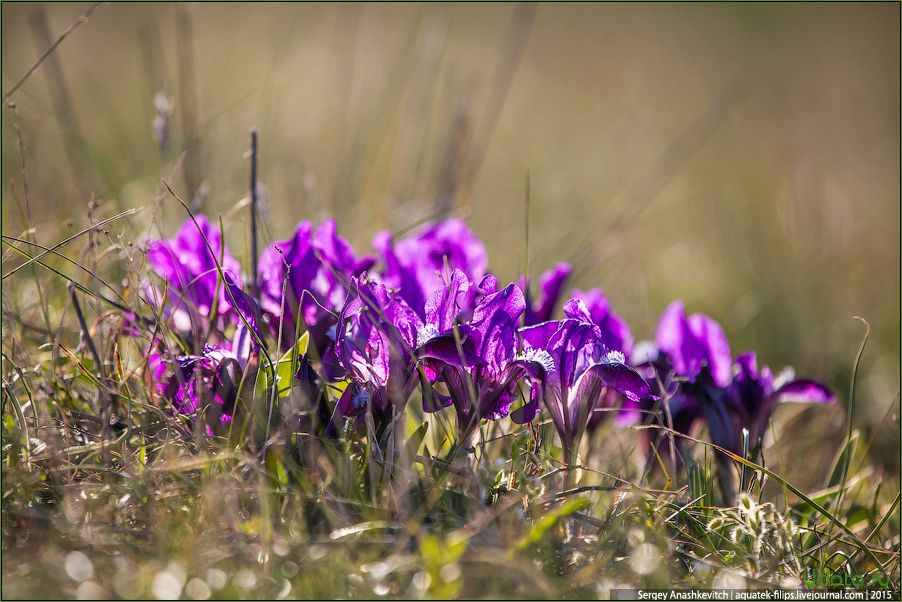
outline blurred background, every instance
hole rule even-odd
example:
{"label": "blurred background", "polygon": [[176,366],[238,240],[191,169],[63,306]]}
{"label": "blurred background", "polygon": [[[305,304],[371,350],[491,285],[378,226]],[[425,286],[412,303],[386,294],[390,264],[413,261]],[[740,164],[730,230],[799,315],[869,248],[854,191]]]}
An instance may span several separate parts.
{"label": "blurred background", "polygon": [[[113,241],[141,243],[147,236],[172,235],[185,212],[161,187],[162,176],[200,211],[223,217],[229,246],[247,267],[248,131],[259,129],[265,242],[289,236],[298,220],[336,217],[340,232],[364,252],[379,228],[403,232],[431,216],[464,216],[489,249],[492,269],[505,281],[526,270],[535,276],[558,261],[573,263],[575,287],[601,286],[640,339],[652,337],[660,311],[675,297],[721,321],[736,352],[752,348],[776,370],[791,363],[800,375],[822,378],[837,389],[841,403],[832,409],[783,408],[776,417],[799,435],[784,438],[784,454],[806,453],[786,471],[803,486],[819,485],[842,437],[851,373],[866,318],[872,329],[859,374],[853,422],[868,436],[874,464],[898,475],[900,141],[899,6],[891,4],[770,5],[500,4],[285,5],[115,4],[97,7],[12,96],[21,134],[35,237],[47,245],[128,207],[144,210],[109,226]],[[5,95],[52,42],[92,4],[2,4],[2,88]],[[22,162],[12,108],[2,107],[3,233],[19,237],[24,228]],[[98,269],[111,275],[122,269],[124,250],[105,254]],[[47,276],[46,286],[62,294],[66,283]]]}

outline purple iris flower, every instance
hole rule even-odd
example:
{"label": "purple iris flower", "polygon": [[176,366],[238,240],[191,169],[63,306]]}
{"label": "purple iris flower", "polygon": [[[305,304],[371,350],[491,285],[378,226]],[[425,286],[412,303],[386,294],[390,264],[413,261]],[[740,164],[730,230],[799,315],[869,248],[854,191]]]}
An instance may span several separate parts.
{"label": "purple iris flower", "polygon": [[301,320],[311,331],[312,340],[319,351],[323,351],[327,340],[326,333],[333,324],[347,297],[347,283],[349,279],[366,271],[376,260],[371,257],[358,257],[348,242],[337,234],[335,221],[327,220],[315,230],[310,222],[305,220],[299,223],[294,236],[290,239],[273,243],[262,252],[259,264],[261,302],[264,312],[278,320],[283,318],[282,331],[289,340],[294,340],[294,330],[299,310]]}
{"label": "purple iris flower", "polygon": [[569,264],[561,262],[540,276],[540,296],[535,302],[531,299],[529,281],[526,277],[521,280],[521,287],[525,293],[527,305],[524,316],[524,325],[529,326],[550,320],[563,290],[565,283],[573,271]]}
{"label": "purple iris flower", "polygon": [[[470,335],[469,326],[461,324],[463,300],[470,294],[482,296],[496,291],[495,278],[487,276],[479,286],[472,286],[461,270],[454,270],[443,287],[434,290],[424,305],[425,322],[401,298],[380,282],[353,280],[354,295],[342,311],[336,331],[335,354],[337,364],[347,372],[351,381],[338,402],[338,411],[345,416],[362,415],[368,405],[372,405],[375,421],[384,425],[391,417],[393,405],[402,408],[418,383],[424,386],[423,404],[425,411],[432,412],[452,404],[452,398],[433,390],[431,384],[440,379],[444,369],[465,370],[484,363],[478,355],[476,344],[480,339]],[[419,368],[426,379],[421,382]]]}
{"label": "purple iris flower", "polygon": [[418,315],[401,299],[380,283],[355,277],[351,279],[351,296],[341,311],[336,329],[334,350],[339,366],[345,370],[351,381],[339,399],[337,409],[344,416],[361,416],[370,405],[374,420],[381,430],[393,419],[395,407],[402,412],[410,395],[418,382],[413,357],[418,331],[423,325]]}
{"label": "purple iris flower", "polygon": [[533,397],[530,402],[513,413],[512,418],[519,423],[530,422],[538,413],[540,400],[546,408],[559,435],[569,461],[594,412],[608,391],[613,390],[635,403],[650,396],[649,386],[636,371],[625,363],[626,359],[622,351],[610,349],[600,327],[590,321],[588,309],[580,299],[572,299],[563,306],[567,319],[548,322],[521,329],[520,333],[525,344],[524,353],[542,358],[542,363],[547,365],[541,398]]}
{"label": "purple iris flower", "polygon": [[[522,289],[513,283],[497,291],[497,280],[490,275],[468,291],[462,286],[466,279],[462,271],[455,271],[445,290],[437,292],[427,305],[427,323],[420,332],[419,349],[420,361],[429,382],[443,382],[448,389],[448,397],[432,391],[433,401],[424,400],[424,410],[433,411],[454,404],[461,441],[468,439],[483,418],[494,420],[507,416],[513,403],[519,398],[521,384],[528,386],[531,394],[545,376],[548,365],[541,353],[519,353],[517,327],[526,305]],[[461,299],[474,290],[476,301],[472,312],[461,311]],[[460,323],[461,316],[469,316],[465,323]],[[450,317],[458,314],[457,324]]]}
{"label": "purple iris flower", "polygon": [[[477,354],[474,338],[462,333],[461,325],[467,314],[464,309],[472,290],[477,295],[484,295],[486,289],[491,293],[496,292],[497,284],[493,276],[486,276],[482,289],[471,284],[462,270],[454,269],[444,286],[434,291],[427,300],[424,308],[425,320],[417,335],[417,357],[428,383],[435,383],[440,377],[441,372],[446,366],[461,369],[471,368],[484,363]],[[436,411],[453,403],[450,397],[431,391],[423,397],[424,410],[428,412]]]}
{"label": "purple iris flower", "polygon": [[[575,289],[571,292],[572,298],[564,311],[568,317],[597,325],[602,341],[608,351],[622,352],[626,365],[632,365],[631,359],[633,348],[633,341],[630,330],[625,321],[612,311],[608,300],[602,291],[598,288],[585,291]],[[591,413],[587,430],[592,432],[613,415],[617,424],[623,426],[635,423],[641,416],[641,402],[648,402],[658,398],[655,394],[639,399],[624,395],[614,387],[607,387],[595,407],[595,411]],[[640,371],[644,379],[647,375]]]}
{"label": "purple iris flower", "polygon": [[607,346],[611,349],[621,351],[629,359],[632,353],[633,345],[633,339],[629,328],[625,321],[611,310],[608,299],[600,289],[595,288],[587,291],[576,289],[570,292],[572,298],[582,301],[585,305],[588,316],[588,321],[597,325],[601,330]]}
{"label": "purple iris flower", "polygon": [[[181,355],[167,360],[159,350],[153,350],[148,359],[150,374],[157,386],[157,392],[170,401],[177,412],[192,416],[202,410],[207,434],[214,435],[213,425],[226,425],[232,420],[241,377],[251,360],[256,357],[260,349],[261,333],[259,329],[261,313],[255,301],[243,291],[226,274],[226,287],[241,322],[236,329],[231,341],[223,345],[205,344],[202,352],[197,355]],[[165,375],[168,365],[174,369],[168,380]]]}
{"label": "purple iris flower", "polygon": [[719,387],[727,387],[731,381],[731,359],[729,343],[721,327],[715,320],[701,313],[696,313],[687,317],[683,303],[675,300],[665,310],[660,319],[656,334],[656,343],[659,350],[665,353],[675,373],[693,383],[702,380],[709,380]]}
{"label": "purple iris flower", "polygon": [[733,363],[728,342],[719,324],[703,314],[694,314],[687,317],[682,302],[673,302],[662,315],[656,336],[659,355],[649,359],[647,366],[653,366],[667,389],[673,391],[668,402],[674,430],[687,434],[699,420],[707,423],[712,442],[735,453],[742,453],[742,430],[746,429],[753,445],[762,437],[777,403],[784,401],[815,403],[831,403],[836,398],[824,384],[809,380],[793,380],[776,384],[770,369],[765,366],[759,371],[755,353],[742,353]]}
{"label": "purple iris flower", "polygon": [[217,424],[226,425],[232,420],[237,392],[237,384],[240,380],[241,368],[237,361],[226,348],[211,345],[206,347],[201,355],[178,356],[172,360],[175,372],[164,385],[163,394],[170,399],[175,410],[181,414],[194,415],[203,409],[205,429],[208,435],[214,435],[213,427]]}
{"label": "purple iris flower", "polygon": [[748,428],[751,442],[757,442],[764,434],[777,404],[785,402],[827,404],[835,402],[835,396],[830,389],[823,384],[809,379],[795,379],[791,370],[784,371],[775,379],[767,365],[758,370],[756,353],[747,351],[736,358],[733,381],[726,394],[732,419],[732,438],[729,431],[723,436],[720,445],[734,451],[741,449],[741,428]]}
{"label": "purple iris flower", "polygon": [[[172,407],[179,413],[194,416],[201,412],[206,433],[211,436],[215,433],[214,427],[227,425],[233,418],[241,377],[250,359],[250,346],[245,344],[247,332],[245,326],[239,326],[232,342],[225,345],[206,345],[200,355],[181,355],[167,360],[158,352],[151,355],[148,362],[157,383],[157,392],[172,403]],[[172,374],[166,379],[167,366],[172,368]]]}
{"label": "purple iris flower", "polygon": [[[218,314],[228,322],[237,323],[237,318],[219,275],[216,263],[221,263],[222,270],[234,279],[239,279],[241,272],[240,265],[223,245],[220,231],[203,215],[196,215],[196,222],[190,218],[184,222],[175,238],[166,240],[152,240],[148,242],[147,257],[153,269],[168,285],[168,304],[165,310],[172,318],[174,329],[188,333],[197,322],[198,317],[209,318],[215,304]],[[159,295],[151,295],[152,300]]]}
{"label": "purple iris flower", "polygon": [[461,270],[470,282],[477,282],[485,276],[488,264],[486,248],[462,220],[454,219],[425,225],[418,233],[395,242],[388,231],[379,232],[373,239],[373,246],[383,258],[382,282],[387,286],[399,291],[401,298],[423,318],[426,301],[434,291],[445,285],[445,267]]}

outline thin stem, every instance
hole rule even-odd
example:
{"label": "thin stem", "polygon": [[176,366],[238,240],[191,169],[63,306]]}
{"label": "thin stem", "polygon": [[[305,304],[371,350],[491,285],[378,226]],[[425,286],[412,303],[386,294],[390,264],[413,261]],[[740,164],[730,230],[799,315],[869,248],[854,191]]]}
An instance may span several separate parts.
{"label": "thin stem", "polygon": [[[91,336],[76,293],[74,282],[70,282],[69,289],[72,305],[81,329],[83,338],[95,362],[102,386],[98,391],[103,401],[101,412],[102,424],[102,438],[105,442],[110,436],[111,421],[115,413],[116,398],[112,390],[111,383],[107,376],[104,364]],[[104,456],[109,452],[104,447]]]}
{"label": "thin stem", "polygon": [[251,226],[251,248],[252,270],[252,285],[254,294],[259,302],[258,273],[258,247],[257,226],[258,204],[257,181],[257,160],[258,134],[256,129],[252,129],[250,133],[250,196]]}
{"label": "thin stem", "polygon": [[5,101],[22,85],[53,52],[62,42],[62,41],[78,27],[86,22],[94,12],[105,4],[104,2],[95,2],[90,8],[71,24],[63,32],[47,49],[28,70],[12,87],[7,93],[3,95],[2,100]]}
{"label": "thin stem", "polygon": [[85,319],[75,292],[75,288],[74,283],[69,283],[69,292],[73,307],[82,331],[83,338],[96,364],[100,377],[106,386],[107,382],[104,365],[98,352],[91,336]]}
{"label": "thin stem", "polygon": [[564,459],[568,468],[564,476],[564,491],[569,490],[576,486],[576,471],[575,469],[578,465],[579,436],[568,437],[563,441]]}

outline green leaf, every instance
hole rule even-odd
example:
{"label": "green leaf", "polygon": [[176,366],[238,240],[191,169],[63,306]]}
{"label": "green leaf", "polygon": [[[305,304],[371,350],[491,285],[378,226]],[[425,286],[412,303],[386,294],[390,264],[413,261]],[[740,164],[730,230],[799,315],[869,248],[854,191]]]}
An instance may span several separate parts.
{"label": "green leaf", "polygon": [[340,398],[349,384],[351,380],[347,379],[346,380],[338,381],[331,382],[326,385],[328,393],[331,398]]}
{"label": "green leaf", "polygon": [[138,473],[143,473],[146,467],[147,463],[147,458],[146,443],[142,435],[140,445],[138,449]]}
{"label": "green leaf", "polygon": [[579,497],[567,501],[558,508],[544,515],[533,527],[528,534],[517,543],[516,550],[522,550],[541,541],[547,531],[553,527],[560,520],[589,506],[591,502],[588,498],[583,497]]}
{"label": "green leaf", "polygon": [[423,422],[412,434],[405,444],[404,450],[402,458],[407,458],[409,462],[413,462],[423,443],[428,427],[428,422]]}
{"label": "green leaf", "polygon": [[288,475],[282,460],[275,453],[269,452],[266,459],[268,472],[273,480],[283,486],[287,486],[289,481]]}
{"label": "green leaf", "polygon": [[826,481],[825,486],[827,488],[839,485],[842,479],[844,467],[850,466],[860,437],[860,432],[856,430],[852,432],[850,437],[844,441],[843,445],[839,448],[833,461],[832,468],[829,479]]}
{"label": "green leaf", "polygon": [[439,567],[456,562],[467,549],[468,541],[465,535],[458,530],[445,537],[434,535],[425,535],[419,539],[420,553],[427,567]]}
{"label": "green leaf", "polygon": [[294,347],[293,350],[296,353],[295,357],[300,357],[307,354],[308,347],[309,343],[309,331],[305,331],[299,338]]}
{"label": "green leaf", "polygon": [[[276,384],[278,388],[278,397],[282,398],[288,395],[294,383],[294,376],[297,370],[298,359],[307,353],[309,342],[309,332],[304,332],[293,347],[287,351],[283,355],[276,363],[275,369],[276,375]],[[270,378],[271,370],[260,370],[257,374],[257,378],[255,382],[255,395],[262,398],[271,387]]]}

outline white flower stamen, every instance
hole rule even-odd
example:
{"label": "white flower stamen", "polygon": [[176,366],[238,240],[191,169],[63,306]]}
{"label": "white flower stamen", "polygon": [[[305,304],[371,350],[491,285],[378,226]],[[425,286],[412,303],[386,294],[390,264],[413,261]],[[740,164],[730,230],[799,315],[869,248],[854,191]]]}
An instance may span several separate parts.
{"label": "white flower stamen", "polygon": [[625,355],[621,351],[613,350],[606,353],[605,359],[606,363],[617,364],[624,364],[626,360]]}
{"label": "white flower stamen", "polygon": [[429,341],[440,334],[437,327],[432,324],[427,324],[418,330],[417,335],[417,348],[421,347]]}
{"label": "white flower stamen", "polygon": [[551,355],[546,350],[538,348],[525,347],[522,352],[518,354],[517,359],[541,364],[546,372],[552,372],[556,369],[554,361]]}

